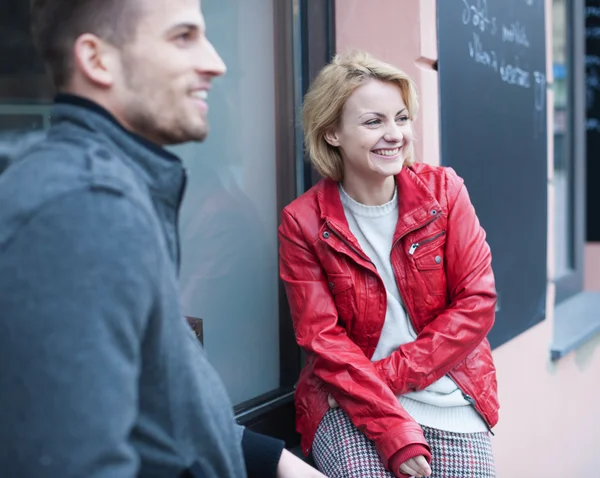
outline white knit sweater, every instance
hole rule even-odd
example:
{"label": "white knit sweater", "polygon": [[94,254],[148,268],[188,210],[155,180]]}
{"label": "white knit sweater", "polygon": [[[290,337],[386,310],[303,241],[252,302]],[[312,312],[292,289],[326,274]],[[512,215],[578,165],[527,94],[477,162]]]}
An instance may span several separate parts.
{"label": "white knit sweater", "polygon": [[[398,207],[397,190],[391,201],[379,206],[367,206],[354,201],[343,189],[340,184],[340,196],[349,226],[363,251],[371,259],[384,283],[387,294],[387,308],[385,320],[379,341],[371,360],[376,361],[391,355],[400,345],[414,341],[417,336],[405,311],[396,282],[390,259],[392,241],[398,218]],[[422,391],[411,392],[397,398],[406,410],[419,424],[437,429],[461,433],[473,433],[487,430],[486,425],[474,408],[465,400],[461,391],[449,376],[445,376]]]}

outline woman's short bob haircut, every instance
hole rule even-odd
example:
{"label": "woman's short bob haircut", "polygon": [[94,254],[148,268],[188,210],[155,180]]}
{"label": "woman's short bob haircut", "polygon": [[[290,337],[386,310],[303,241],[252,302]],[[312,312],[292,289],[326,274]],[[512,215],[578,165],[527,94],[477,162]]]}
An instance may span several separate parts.
{"label": "woman's short bob haircut", "polygon": [[[373,79],[396,84],[400,89],[411,120],[415,119],[418,109],[418,101],[415,85],[408,75],[399,69],[374,57],[363,51],[352,51],[342,55],[336,55],[330,64],[324,67],[312,84],[304,99],[302,118],[307,151],[316,170],[324,177],[337,181],[343,180],[343,162],[338,148],[330,145],[325,139],[326,133],[337,126],[348,98],[360,86]],[[414,162],[413,151],[409,150],[404,163],[409,165]]]}

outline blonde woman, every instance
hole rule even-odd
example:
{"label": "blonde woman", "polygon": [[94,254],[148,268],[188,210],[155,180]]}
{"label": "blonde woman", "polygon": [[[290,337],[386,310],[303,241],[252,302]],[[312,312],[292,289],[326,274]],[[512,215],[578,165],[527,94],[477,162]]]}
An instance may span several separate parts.
{"label": "blonde woman", "polygon": [[291,308],[297,341],[308,357],[296,389],[297,424],[305,454],[311,452],[319,469],[330,477],[399,477],[416,476],[489,478],[495,475],[489,432],[496,423],[498,408],[495,371],[487,335],[494,321],[496,297],[490,250],[462,180],[451,169],[414,163],[412,123],[418,108],[414,84],[403,71],[360,51],[337,57],[322,70],[306,96],[303,114],[306,147],[313,163],[324,179],[284,209],[280,231],[280,269]]}

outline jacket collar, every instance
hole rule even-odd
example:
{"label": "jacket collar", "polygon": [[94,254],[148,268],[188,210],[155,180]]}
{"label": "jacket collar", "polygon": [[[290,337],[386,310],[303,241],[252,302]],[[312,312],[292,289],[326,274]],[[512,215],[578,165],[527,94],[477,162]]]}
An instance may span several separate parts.
{"label": "jacket collar", "polygon": [[[426,225],[442,213],[440,204],[410,167],[404,167],[400,173],[395,177],[398,190],[398,219],[393,241],[394,243],[399,239],[410,232]],[[322,218],[339,232],[343,234],[346,240],[350,241],[353,245],[358,246],[357,242],[350,231],[338,190],[338,182],[327,179],[323,179],[317,191],[317,199]]]}
{"label": "jacket collar", "polygon": [[185,173],[181,160],[163,148],[125,129],[111,113],[96,103],[79,96],[63,94],[59,94],[56,98],[51,114],[52,124],[66,122],[99,135],[98,139],[109,143],[123,161],[133,168],[137,175],[146,183],[153,194],[168,202],[173,206],[178,207],[180,203],[185,183]]}

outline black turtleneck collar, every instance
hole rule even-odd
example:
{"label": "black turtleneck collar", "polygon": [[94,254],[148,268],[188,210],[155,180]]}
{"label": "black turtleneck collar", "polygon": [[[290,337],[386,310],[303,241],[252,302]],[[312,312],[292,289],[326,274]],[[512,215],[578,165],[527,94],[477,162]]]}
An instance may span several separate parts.
{"label": "black turtleneck collar", "polygon": [[150,141],[143,137],[126,129],[108,110],[93,101],[83,97],[71,94],[63,93],[59,93],[55,98],[55,104],[66,104],[88,109],[106,118],[116,125],[134,140],[144,147],[149,149],[158,155],[166,158],[172,160],[180,161],[178,157],[155,143]]}

